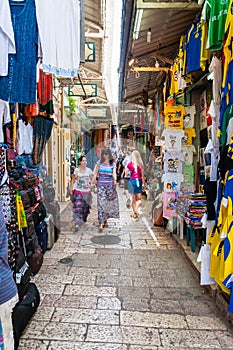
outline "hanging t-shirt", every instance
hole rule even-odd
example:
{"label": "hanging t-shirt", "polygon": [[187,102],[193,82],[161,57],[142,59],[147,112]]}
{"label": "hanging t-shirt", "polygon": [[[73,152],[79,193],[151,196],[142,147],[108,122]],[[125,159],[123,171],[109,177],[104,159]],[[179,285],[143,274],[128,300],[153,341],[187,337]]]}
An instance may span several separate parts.
{"label": "hanging t-shirt", "polygon": [[[42,68],[44,72],[51,73],[59,76],[68,77],[74,77],[78,75],[80,60],[80,1],[74,0],[67,1],[61,0],[41,0],[36,0],[36,13],[43,56],[43,64]],[[49,13],[49,16],[45,16],[45,13]]]}
{"label": "hanging t-shirt", "polygon": [[190,106],[186,106],[185,109],[184,124],[184,128],[193,128],[194,126],[194,122],[196,115],[196,106],[194,105]]}
{"label": "hanging t-shirt", "polygon": [[187,183],[193,183],[194,181],[194,166],[192,165],[183,165],[183,169],[182,174],[183,172],[184,182]]}
{"label": "hanging t-shirt", "polygon": [[207,49],[210,50],[219,50],[222,48],[223,44],[223,39],[225,31],[225,24],[230,0],[223,0],[219,1],[213,0],[210,0],[206,1],[206,14],[205,16],[208,23],[208,36]]}
{"label": "hanging t-shirt", "polygon": [[193,164],[193,156],[196,152],[195,146],[194,145],[190,145],[188,146],[184,146],[182,147],[182,151],[184,158],[184,164],[189,165],[189,164]]}
{"label": "hanging t-shirt", "polygon": [[164,183],[164,191],[167,192],[175,192],[180,191],[181,182],[183,182],[183,175],[180,173],[173,174],[171,173],[170,173],[163,174],[162,179],[162,180]]}
{"label": "hanging t-shirt", "polygon": [[164,110],[165,118],[165,128],[170,129],[183,129],[183,122],[185,113],[185,109],[184,106],[170,106],[166,105]]}
{"label": "hanging t-shirt", "polygon": [[184,161],[184,157],[182,153],[183,152],[172,152],[166,151],[164,154],[164,172],[166,173],[170,172],[171,173],[181,173],[182,171],[182,166]]}
{"label": "hanging t-shirt", "polygon": [[178,73],[179,69],[178,64],[179,61],[178,57],[176,57],[173,62],[173,64],[171,68],[171,76],[170,91],[170,95],[177,94],[179,92],[178,85]]}
{"label": "hanging t-shirt", "polygon": [[18,122],[18,154],[21,155],[24,153],[27,154],[31,154],[33,149],[33,128],[31,124],[30,123],[26,123],[21,119],[19,119]]}
{"label": "hanging t-shirt", "polygon": [[214,279],[210,277],[210,246],[209,244],[206,244],[202,245],[198,256],[196,261],[201,263],[201,276],[200,285],[206,285],[215,284],[215,283]]}
{"label": "hanging t-shirt", "polygon": [[10,111],[9,104],[9,103],[2,100],[0,100],[0,142],[3,143],[4,143],[4,138],[3,131],[2,126],[3,128],[3,124],[5,124],[11,121]]}
{"label": "hanging t-shirt", "polygon": [[210,174],[210,181],[217,181],[218,173],[218,165],[220,157],[219,149],[214,147],[212,140],[209,140],[209,141],[205,149],[205,154],[207,153],[211,155],[211,160],[210,165],[211,163]]}
{"label": "hanging t-shirt", "polygon": [[213,100],[216,104],[220,105],[221,101],[221,93],[222,75],[222,61],[214,55],[211,61],[211,63],[209,67],[209,72],[213,72],[214,76],[213,77]]}
{"label": "hanging t-shirt", "polygon": [[199,21],[192,23],[186,34],[186,46],[187,66],[187,72],[190,73],[197,71],[200,69],[200,60],[201,46],[202,32],[202,28]]}
{"label": "hanging t-shirt", "polygon": [[161,197],[163,201],[163,217],[168,218],[169,218],[176,215],[176,193],[174,192],[163,192]]}
{"label": "hanging t-shirt", "polygon": [[223,77],[222,86],[225,86],[226,75],[228,70],[228,66],[230,62],[233,58],[233,39],[232,41],[233,35],[233,9],[232,11],[233,5],[233,0],[230,0],[230,3],[228,8],[228,12],[225,24],[225,43],[223,48],[224,56],[224,62]]}
{"label": "hanging t-shirt", "polygon": [[165,139],[165,146],[167,150],[172,151],[172,150],[179,151],[181,150],[181,143],[182,139],[184,136],[184,130],[178,130],[164,129],[162,135]]}
{"label": "hanging t-shirt", "polygon": [[192,145],[192,138],[196,137],[196,133],[194,128],[186,128],[188,129],[184,129],[184,137],[182,139],[182,146]]}

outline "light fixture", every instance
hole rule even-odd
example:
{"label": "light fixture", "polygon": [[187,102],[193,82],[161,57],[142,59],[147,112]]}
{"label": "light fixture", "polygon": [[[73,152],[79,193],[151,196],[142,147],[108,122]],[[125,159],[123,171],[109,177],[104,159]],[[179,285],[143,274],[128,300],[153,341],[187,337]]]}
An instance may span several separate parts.
{"label": "light fixture", "polygon": [[139,36],[140,27],[142,18],[143,10],[144,9],[137,9],[136,14],[134,25],[133,34],[133,40],[137,40]]}
{"label": "light fixture", "polygon": [[132,56],[129,60],[128,64],[130,67],[134,64],[135,60],[134,56],[133,58]]}
{"label": "light fixture", "polygon": [[149,28],[147,32],[147,43],[150,43],[151,41],[152,32],[151,34],[151,28]]}
{"label": "light fixture", "polygon": [[159,62],[156,58],[155,64],[155,68],[159,68],[160,66]]}

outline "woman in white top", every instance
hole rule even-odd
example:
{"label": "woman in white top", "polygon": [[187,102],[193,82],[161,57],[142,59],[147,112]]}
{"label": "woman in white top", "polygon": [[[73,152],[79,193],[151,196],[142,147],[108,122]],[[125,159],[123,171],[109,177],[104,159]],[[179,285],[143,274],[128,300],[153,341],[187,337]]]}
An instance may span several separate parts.
{"label": "woman in white top", "polygon": [[73,203],[73,211],[75,224],[76,228],[78,228],[85,223],[90,212],[91,203],[92,199],[91,190],[91,181],[93,177],[93,171],[87,167],[87,157],[83,155],[79,158],[78,164],[80,165],[74,170],[71,181],[70,186],[70,196]]}

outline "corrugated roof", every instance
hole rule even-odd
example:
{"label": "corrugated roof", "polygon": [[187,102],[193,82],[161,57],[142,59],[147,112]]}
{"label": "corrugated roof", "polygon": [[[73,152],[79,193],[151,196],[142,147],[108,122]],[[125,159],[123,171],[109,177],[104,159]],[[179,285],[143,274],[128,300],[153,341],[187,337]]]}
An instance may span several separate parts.
{"label": "corrugated roof", "polygon": [[[121,49],[124,54],[121,61],[126,67],[121,66],[120,97],[121,101],[132,103],[136,103],[143,104],[143,99],[145,92],[148,93],[148,97],[152,99],[157,91],[162,89],[165,78],[167,73],[163,71],[143,71],[137,72],[131,71],[128,63],[131,57],[135,59],[134,67],[154,67],[157,60],[160,67],[170,67],[172,61],[177,55],[180,38],[186,31],[194,19],[200,14],[201,8],[196,1],[178,0],[173,1],[157,0],[135,0],[133,8],[133,17],[131,23],[127,24],[130,31],[129,39],[122,37],[122,42]],[[136,16],[139,8],[143,8],[141,22],[138,34],[138,39],[133,40]],[[151,42],[147,42],[147,34],[149,27],[151,30]],[[122,22],[122,27],[126,26],[125,19],[130,16],[127,12]],[[129,40],[128,44],[125,40]]]}

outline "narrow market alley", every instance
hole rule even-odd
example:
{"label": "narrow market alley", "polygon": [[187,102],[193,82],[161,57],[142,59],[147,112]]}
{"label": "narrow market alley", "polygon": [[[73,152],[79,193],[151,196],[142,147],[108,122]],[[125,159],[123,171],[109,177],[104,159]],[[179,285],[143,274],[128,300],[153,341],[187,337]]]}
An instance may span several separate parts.
{"label": "narrow market alley", "polygon": [[34,280],[40,292],[41,298],[40,306],[20,339],[20,350],[80,350],[188,350],[233,349],[232,336],[232,328],[225,318],[220,315],[211,296],[200,286],[197,276],[190,267],[175,241],[163,228],[157,228],[152,225],[150,211],[152,201],[147,201],[140,217],[136,222],[131,215],[131,209],[126,209],[123,189],[118,188],[120,203],[120,221],[109,221],[109,227],[104,229],[102,233],[98,233],[96,199],[95,193],[93,206],[86,227],[76,232],[72,228],[72,208],[69,202],[61,215],[62,224],[60,237],[51,250],[45,253],[43,265]]}

